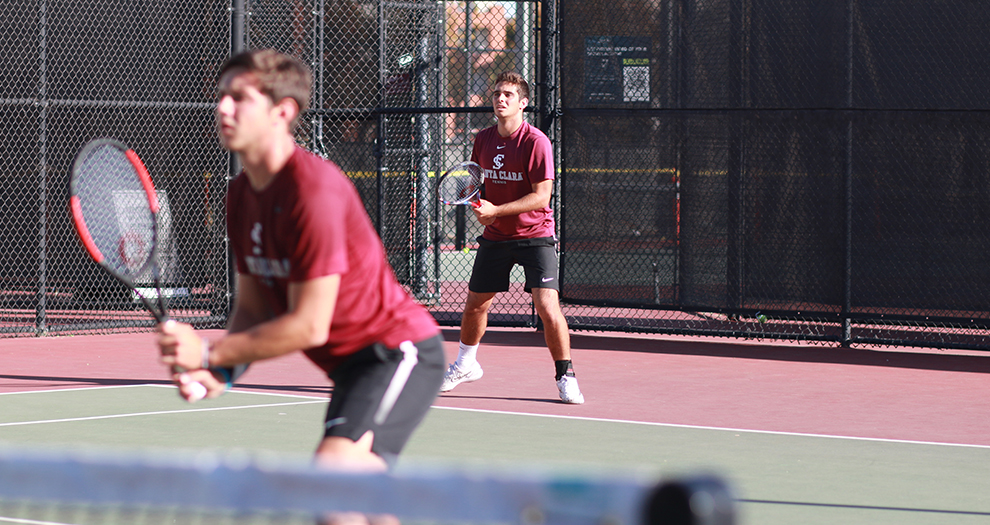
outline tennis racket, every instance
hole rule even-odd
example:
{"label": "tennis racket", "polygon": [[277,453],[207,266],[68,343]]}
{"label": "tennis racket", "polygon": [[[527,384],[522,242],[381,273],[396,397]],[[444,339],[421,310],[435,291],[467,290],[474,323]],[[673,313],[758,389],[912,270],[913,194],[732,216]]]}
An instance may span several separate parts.
{"label": "tennis racket", "polygon": [[[164,296],[161,291],[160,272],[158,261],[158,226],[157,215],[159,208],[156,192],[146,167],[135,152],[120,141],[106,138],[90,141],[79,151],[72,167],[69,206],[74,227],[83,246],[92,259],[131,290],[160,324],[169,320]],[[199,382],[186,383],[193,393],[189,401],[196,401],[206,396],[206,388]],[[147,297],[148,289],[137,284],[153,282],[155,297]]]}
{"label": "tennis racket", "polygon": [[484,171],[477,163],[466,161],[458,164],[445,171],[439,178],[437,184],[437,192],[439,200],[447,205],[469,205],[478,208],[480,196],[484,183]]}

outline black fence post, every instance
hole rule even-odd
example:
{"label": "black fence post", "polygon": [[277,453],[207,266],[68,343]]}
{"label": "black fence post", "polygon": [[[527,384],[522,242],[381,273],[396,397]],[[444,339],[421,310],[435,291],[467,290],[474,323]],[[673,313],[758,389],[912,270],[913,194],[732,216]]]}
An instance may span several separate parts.
{"label": "black fence post", "polygon": [[[323,109],[324,103],[324,57],[325,7],[324,0],[317,0],[314,10],[313,55],[312,67],[314,80],[313,89],[313,100],[310,108]],[[311,123],[311,149],[322,155],[326,153],[324,149],[323,140],[324,131],[323,126],[324,113],[320,112],[313,112]]]}
{"label": "black fence post", "polygon": [[[429,115],[424,112],[416,116],[416,133],[415,137],[417,153],[419,156],[417,168],[415,209],[416,213],[414,238],[415,242],[415,266],[413,272],[413,291],[417,298],[423,298],[427,292],[428,274],[427,264],[428,242],[428,205],[431,194],[429,190],[430,148],[430,130]],[[424,108],[429,106],[428,70],[432,62],[429,56],[429,37],[424,35],[420,38],[415,71],[415,81],[418,106]]]}
{"label": "black fence post", "polygon": [[[557,81],[556,69],[558,61],[556,50],[557,26],[557,17],[556,0],[540,0],[540,50],[537,68],[537,85],[539,92],[539,106],[537,114],[537,127],[546,134],[552,144],[556,144],[556,137],[554,131],[558,109],[556,101]],[[535,311],[535,305],[531,304],[531,324],[539,330],[543,330],[542,321]],[[555,199],[560,187],[560,181],[555,178],[551,207],[560,212],[559,202]]]}
{"label": "black fence post", "polygon": [[231,54],[234,55],[244,50],[246,45],[246,0],[234,0],[232,8],[231,35]]}
{"label": "black fence post", "polygon": [[556,59],[553,49],[556,30],[556,18],[555,0],[540,0],[540,48],[537,72],[537,80],[536,85],[539,92],[537,120],[537,127],[552,139],[552,131],[556,114],[556,106],[554,102],[555,76],[552,69]]}
{"label": "black fence post", "polygon": [[[230,52],[232,56],[247,50],[247,0],[233,0],[231,16],[231,45]],[[233,254],[230,248],[229,238],[225,232],[224,241],[224,247],[227,263],[227,280],[226,309],[228,313],[233,311],[234,294],[236,293],[236,268]],[[228,182],[238,175],[241,170],[240,162],[236,154],[228,153],[228,164],[229,168],[227,176]]]}
{"label": "black fence post", "polygon": [[[850,317],[852,308],[852,281],[853,265],[852,250],[853,218],[853,131],[852,111],[846,111],[846,125],[845,148],[843,160],[845,195],[843,200],[844,204],[844,233],[843,284],[840,345],[849,346],[852,338],[851,321]],[[846,58],[847,75],[846,86],[846,107],[851,110],[853,103],[853,91],[855,11],[855,0],[848,0],[846,12],[847,19]]]}
{"label": "black fence post", "polygon": [[38,144],[39,148],[38,205],[38,247],[39,251],[38,262],[38,276],[35,330],[36,336],[43,336],[48,334],[47,319],[47,208],[48,145],[47,143],[48,131],[47,121],[48,115],[47,68],[47,2],[42,0],[40,10],[39,72],[38,93],[40,101],[39,134]]}
{"label": "black fence post", "polygon": [[387,168],[384,164],[385,160],[387,115],[382,111],[387,103],[385,92],[386,88],[386,55],[385,44],[386,40],[385,21],[385,2],[379,0],[377,10],[378,50],[378,77],[377,102],[376,106],[377,112],[377,133],[374,154],[376,158],[376,213],[375,213],[377,232],[382,239],[386,238],[384,213],[385,205],[385,172]]}
{"label": "black fence post", "polygon": [[745,34],[743,14],[743,0],[731,0],[729,18],[730,31],[728,57],[729,66],[728,79],[729,132],[727,154],[727,225],[726,232],[727,242],[726,265],[726,305],[730,310],[741,308],[743,300],[743,294],[745,235],[743,163],[743,110],[745,99],[743,92],[745,85],[744,76],[745,68],[743,51]]}

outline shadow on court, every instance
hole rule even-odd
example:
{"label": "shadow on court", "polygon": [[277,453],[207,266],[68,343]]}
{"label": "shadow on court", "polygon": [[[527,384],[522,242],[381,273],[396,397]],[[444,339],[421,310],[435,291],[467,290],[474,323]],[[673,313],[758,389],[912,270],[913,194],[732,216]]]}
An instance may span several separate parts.
{"label": "shadow on court", "polygon": [[[955,372],[990,373],[990,355],[967,355],[934,349],[892,350],[836,347],[823,345],[788,343],[776,341],[758,345],[739,341],[721,341],[700,339],[675,340],[669,335],[625,334],[621,337],[606,335],[571,333],[571,349],[645,353],[690,356],[705,356],[787,362],[855,365]],[[544,346],[543,334],[532,329],[513,331],[501,329],[487,332],[482,342],[483,346],[501,347]],[[458,343],[459,332],[455,329],[444,329],[444,336],[447,342]]]}
{"label": "shadow on court", "polygon": [[521,402],[544,403],[556,406],[560,405],[560,400],[549,398],[536,398],[516,397],[498,396],[460,395],[445,393],[444,396],[445,399],[454,400],[460,399],[471,400],[516,401]]}

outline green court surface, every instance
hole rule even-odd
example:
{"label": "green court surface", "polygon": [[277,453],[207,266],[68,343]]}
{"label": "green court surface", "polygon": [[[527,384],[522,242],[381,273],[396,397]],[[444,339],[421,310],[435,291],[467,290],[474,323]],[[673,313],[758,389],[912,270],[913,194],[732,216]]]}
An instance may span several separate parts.
{"label": "green court surface", "polygon": [[[990,447],[835,437],[682,426],[555,415],[528,414],[435,406],[409,444],[397,469],[415,469],[424,465],[489,468],[540,467],[553,471],[665,477],[686,476],[704,472],[722,475],[734,489],[739,502],[739,523],[748,525],[864,523],[875,524],[990,524]],[[161,385],[137,385],[0,393],[0,445],[65,448],[94,447],[127,450],[161,449],[189,451],[241,449],[252,455],[296,460],[307,459],[319,437],[326,401],[323,397],[234,391],[220,398],[190,405],[180,400],[172,387]]]}

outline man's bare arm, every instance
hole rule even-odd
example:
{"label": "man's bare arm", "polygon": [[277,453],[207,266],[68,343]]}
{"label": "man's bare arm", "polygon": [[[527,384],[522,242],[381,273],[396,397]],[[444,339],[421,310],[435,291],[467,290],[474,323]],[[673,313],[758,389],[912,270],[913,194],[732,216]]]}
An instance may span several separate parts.
{"label": "man's bare arm", "polygon": [[[226,336],[213,341],[208,363],[212,367],[230,367],[322,345],[327,341],[340,283],[340,276],[336,274],[289,285],[289,312],[272,318],[256,280],[248,276],[239,276],[239,286],[234,313]],[[170,366],[176,365],[187,370],[196,370],[204,365],[201,338],[189,324],[172,322],[161,326],[159,341],[163,363]]]}
{"label": "man's bare arm", "polygon": [[[211,366],[231,366],[275,357],[292,352],[322,345],[327,341],[340,283],[340,275],[328,276],[289,285],[289,311],[277,317],[249,326],[250,322],[255,322],[265,306],[261,303],[244,304],[244,317],[232,319],[230,334],[215,342],[211,354]],[[251,279],[248,288],[259,285]],[[260,299],[257,295],[249,292],[249,296]]]}
{"label": "man's bare arm", "polygon": [[500,205],[495,205],[488,201],[482,199],[479,206],[473,210],[477,219],[483,225],[489,225],[498,217],[516,215],[543,208],[549,205],[553,189],[553,179],[547,179],[532,185],[532,192],[516,200]]}

